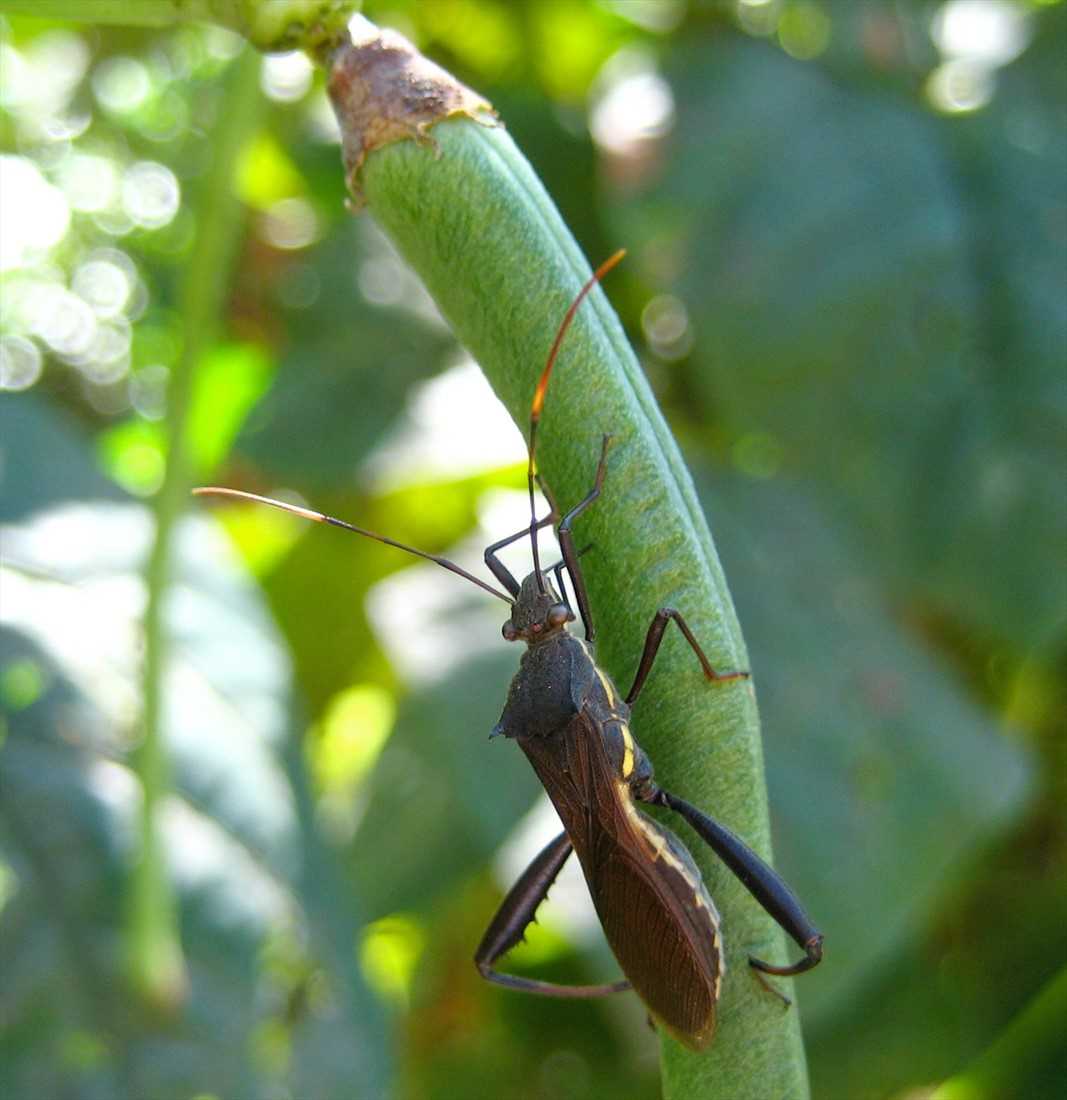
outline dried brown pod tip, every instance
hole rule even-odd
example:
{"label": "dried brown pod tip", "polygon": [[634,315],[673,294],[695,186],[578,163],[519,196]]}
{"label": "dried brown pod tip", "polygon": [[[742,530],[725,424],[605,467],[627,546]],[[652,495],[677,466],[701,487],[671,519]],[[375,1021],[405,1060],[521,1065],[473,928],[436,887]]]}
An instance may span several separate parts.
{"label": "dried brown pod tip", "polygon": [[408,140],[433,147],[437,156],[440,150],[428,131],[439,121],[461,115],[486,126],[500,124],[490,103],[421,54],[408,40],[395,31],[379,29],[368,23],[368,36],[359,40],[348,40],[333,50],[328,58],[328,91],[341,131],[346,180],[355,209],[361,207],[364,201],[357,175],[368,154],[390,143]]}

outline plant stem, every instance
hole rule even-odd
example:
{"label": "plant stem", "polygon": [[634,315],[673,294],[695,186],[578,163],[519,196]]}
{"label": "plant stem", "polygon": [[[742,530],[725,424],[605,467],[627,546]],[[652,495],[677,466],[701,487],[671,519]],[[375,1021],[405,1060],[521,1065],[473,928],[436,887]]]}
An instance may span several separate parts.
{"label": "plant stem", "polygon": [[[380,70],[396,45],[395,35],[384,45],[340,49],[332,59],[331,92],[346,140],[345,157],[357,194],[422,279],[460,340],[477,360],[517,423],[526,430],[534,387],[562,315],[590,268],[532,169],[504,130],[457,117],[435,123],[427,141],[426,118],[415,110],[407,137],[398,133],[396,97],[389,98],[376,118],[372,93],[391,86]],[[715,550],[687,470],[616,316],[598,289],[582,307],[566,340],[547,398],[539,441],[539,465],[563,508],[582,498],[590,487],[603,433],[613,434],[605,493],[580,521],[579,542],[595,546],[584,560],[596,620],[600,659],[621,685],[629,685],[651,616],[664,604],[682,609],[716,668],[747,667],[744,644]],[[769,828],[756,704],[749,684],[708,685],[680,636],[667,640],[634,715],[635,731],[654,762],[660,783],[720,818],[768,858]],[[695,1056],[668,1038],[662,1043],[665,1097],[805,1097],[808,1083],[797,1014],[761,988],[748,971],[747,953],[783,960],[782,936],[774,923],[687,829],[673,822],[685,837],[721,910],[728,958],[717,1036],[708,1052]],[[387,124],[389,143],[376,147],[372,137]],[[478,430],[475,424],[456,424],[456,431]]]}
{"label": "plant stem", "polygon": [[358,4],[355,0],[0,0],[0,12],[92,24],[164,27],[187,22],[210,22],[241,34],[262,51],[290,49],[298,46],[311,47],[316,41],[335,38]]}
{"label": "plant stem", "polygon": [[189,462],[186,426],[196,368],[218,325],[232,261],[243,223],[232,183],[238,155],[255,128],[260,101],[258,85],[259,57],[249,50],[233,65],[218,132],[213,137],[214,160],[204,183],[203,198],[197,205],[197,229],[180,293],[180,309],[183,320],[183,352],[170,377],[167,393],[167,460],[163,482],[154,500],[155,534],[145,571],[148,596],[144,619],[143,736],[134,762],[143,790],[140,823],[140,854],[133,872],[129,902],[128,971],[135,989],[152,1003],[168,1008],[181,999],[185,981],[173,892],[161,850],[158,815],[171,784],[162,726],[168,645],[164,619],[175,527],[189,497]]}

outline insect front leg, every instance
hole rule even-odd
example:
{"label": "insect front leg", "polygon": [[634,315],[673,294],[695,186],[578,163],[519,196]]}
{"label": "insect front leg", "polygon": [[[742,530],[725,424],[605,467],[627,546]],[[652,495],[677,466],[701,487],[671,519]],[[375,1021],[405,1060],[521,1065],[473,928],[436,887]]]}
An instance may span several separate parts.
{"label": "insect front leg", "polygon": [[571,578],[578,607],[585,629],[586,640],[593,641],[595,636],[590,607],[584,579],[579,562],[580,555],[575,546],[571,526],[574,520],[591,504],[599,497],[606,472],[606,457],[611,435],[604,434],[602,441],[602,449],[595,476],[594,485],[586,497],[568,512],[561,521],[557,530],[557,535],[563,559]]}
{"label": "insect front leg", "polygon": [[[555,577],[557,590],[562,598],[569,612],[573,615],[573,610],[563,580],[563,571],[566,566],[566,562],[561,559],[543,571],[546,573],[550,573]],[[577,557],[580,558],[593,547],[592,542],[577,552]]]}
{"label": "insect front leg", "polygon": [[747,671],[717,672],[712,666],[681,614],[675,608],[663,607],[657,612],[648,629],[641,659],[633,683],[625,700],[628,705],[635,701],[643,686],[657,654],[668,622],[674,620],[697,656],[707,679],[721,682],[748,678],[751,674]]}
{"label": "insect front leg", "polygon": [[[526,525],[523,529],[492,544],[484,552],[484,562],[497,579],[513,597],[518,596],[520,589],[519,583],[497,556],[501,549],[530,534],[530,527]],[[548,502],[550,510],[548,515],[535,523],[535,530],[556,522],[559,517],[558,509],[554,498],[539,474],[534,474],[537,484],[542,494]]]}
{"label": "insect front leg", "polygon": [[596,985],[565,986],[502,973],[493,969],[493,963],[522,940],[525,930],[534,919],[537,908],[546,897],[551,886],[573,849],[567,835],[563,833],[548,844],[534,859],[506,896],[490,924],[475,954],[475,964],[484,978],[506,987],[549,996],[572,998],[590,998],[630,989],[630,983],[625,981]]}
{"label": "insect front leg", "polygon": [[[484,552],[484,562],[496,578],[513,597],[517,597],[520,591],[520,584],[503,563],[497,556],[500,550],[522,538],[530,535],[530,527],[526,526],[521,530],[490,545]],[[554,522],[557,517],[554,505],[550,504],[552,509],[548,515],[536,522],[534,529],[538,530]]]}
{"label": "insect front leg", "polygon": [[765,910],[794,940],[805,952],[805,957],[792,965],[776,966],[750,956],[749,961],[753,968],[768,974],[787,976],[797,975],[815,967],[822,959],[823,936],[813,924],[796,895],[777,872],[731,831],[686,801],[659,788],[653,788],[642,800],[666,807],[681,815],[724,862]]}

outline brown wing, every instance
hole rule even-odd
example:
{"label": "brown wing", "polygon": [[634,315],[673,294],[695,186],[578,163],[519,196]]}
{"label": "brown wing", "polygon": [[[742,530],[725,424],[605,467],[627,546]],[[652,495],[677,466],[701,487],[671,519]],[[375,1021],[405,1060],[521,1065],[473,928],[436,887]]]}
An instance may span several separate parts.
{"label": "brown wing", "polygon": [[716,1005],[723,966],[719,940],[719,919],[690,854],[672,833],[638,811],[627,785],[610,765],[596,717],[585,708],[568,724],[551,735],[518,739],[556,808],[583,868],[605,935],[628,980],[653,1014],[684,1044],[698,1050],[706,1046],[714,1033]]}
{"label": "brown wing", "polygon": [[578,713],[568,724],[548,736],[518,738],[519,743],[552,801],[580,857],[587,851],[600,831],[599,825],[605,814],[615,814],[615,800],[611,774],[606,765],[606,757],[599,743],[599,731],[586,713]]}
{"label": "brown wing", "polygon": [[652,1013],[684,1044],[699,1051],[710,1042],[715,1026],[715,1011],[723,967],[719,938],[719,918],[688,852],[670,832],[642,814],[631,803],[624,808],[628,819],[626,832],[635,842],[634,852],[605,833],[593,851],[586,870],[596,908],[608,941],[623,971]]}

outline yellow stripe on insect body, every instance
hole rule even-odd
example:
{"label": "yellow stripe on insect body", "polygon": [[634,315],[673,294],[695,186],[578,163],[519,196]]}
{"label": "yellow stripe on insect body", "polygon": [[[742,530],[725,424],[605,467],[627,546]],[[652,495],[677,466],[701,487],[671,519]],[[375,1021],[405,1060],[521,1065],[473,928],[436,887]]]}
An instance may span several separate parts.
{"label": "yellow stripe on insect body", "polygon": [[594,670],[608,701],[611,710],[617,708],[619,702],[618,695],[612,682],[603,670],[596,664],[595,657],[587,643],[579,638],[575,638]]}
{"label": "yellow stripe on insect body", "polygon": [[671,848],[667,836],[639,811],[627,784],[619,782],[620,801],[628,820],[649,846],[651,858],[655,861],[662,861],[678,874],[690,888],[694,907],[705,912],[711,929],[713,953],[718,961],[718,968],[714,979],[713,1000],[719,1001],[723,976],[727,970],[720,929],[721,918],[696,870],[682,861]]}
{"label": "yellow stripe on insect body", "polygon": [[628,725],[624,722],[620,722],[618,727],[622,736],[624,745],[624,751],[621,772],[622,778],[628,779],[633,772],[634,764],[634,741]]}
{"label": "yellow stripe on insect body", "polygon": [[598,666],[594,666],[598,678],[612,708],[616,708],[618,704],[618,697],[613,685],[608,677]]}

